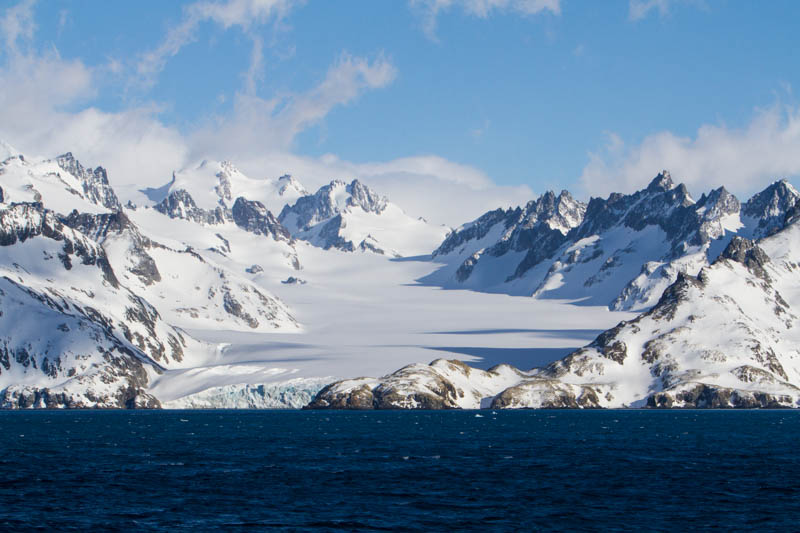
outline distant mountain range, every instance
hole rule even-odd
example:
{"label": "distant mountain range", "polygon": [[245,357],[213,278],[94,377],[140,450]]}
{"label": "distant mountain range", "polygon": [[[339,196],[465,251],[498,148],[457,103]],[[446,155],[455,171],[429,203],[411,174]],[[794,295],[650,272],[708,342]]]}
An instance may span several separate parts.
{"label": "distant mountain range", "polygon": [[[396,260],[428,261],[431,269],[416,284],[555,300],[640,313],[638,317],[600,334],[594,342],[542,368],[520,370],[505,364],[486,371],[453,360],[413,365],[381,378],[357,378],[327,384],[323,376],[304,384],[295,380],[271,389],[254,383],[209,382],[169,405],[188,407],[265,407],[309,405],[320,408],[639,407],[758,407],[797,406],[800,398],[798,307],[800,303],[800,195],[787,181],[778,181],[743,203],[722,187],[695,199],[664,170],[644,190],[581,203],[567,191],[546,193],[522,207],[494,210],[454,230],[407,215],[401,208],[357,180],[331,182],[312,194],[289,174],[275,179],[251,179],[228,162],[205,161],[174,174],[165,186],[141,190],[148,205],[121,203],[104,168],[85,168],[70,152],[50,160],[30,160],[3,142],[0,183],[0,407],[158,407],[163,404],[151,385],[165,374],[225,362],[220,346],[203,340],[204,330],[237,334],[303,331],[307,327],[273,291],[276,283],[301,284],[305,258],[318,261],[327,254],[346,254],[356,263],[366,253]],[[307,254],[308,246],[326,252]]]}
{"label": "distant mountain range", "polygon": [[447,287],[579,301],[587,305],[608,305],[611,309],[637,311],[647,309],[657,302],[661,294],[682,272],[695,275],[717,257],[735,235],[757,240],[780,230],[800,198],[800,194],[786,181],[778,181],[743,204],[722,187],[693,200],[684,185],[676,186],[666,170],[653,179],[648,188],[629,195],[613,193],[607,199],[593,198],[587,205],[577,201],[565,190],[557,196],[550,191],[522,208],[492,211],[457,229],[433,252],[434,259],[445,265],[422,281]]}

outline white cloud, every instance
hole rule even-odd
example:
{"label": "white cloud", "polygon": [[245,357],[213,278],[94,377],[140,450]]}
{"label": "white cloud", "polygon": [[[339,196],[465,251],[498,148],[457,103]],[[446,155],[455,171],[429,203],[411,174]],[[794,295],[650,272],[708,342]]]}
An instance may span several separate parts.
{"label": "white cloud", "polygon": [[435,34],[437,19],[440,14],[455,9],[459,9],[472,16],[480,18],[487,18],[494,12],[511,12],[526,15],[534,15],[546,11],[556,15],[560,14],[560,0],[409,0],[413,8],[419,9],[423,19],[423,29],[428,37],[435,40]]}
{"label": "white cloud", "polygon": [[382,88],[391,83],[396,75],[396,69],[388,59],[381,55],[371,61],[344,53],[330,67],[324,79],[316,86],[302,93],[284,95],[266,100],[247,92],[237,93],[234,98],[234,113],[228,117],[218,117],[192,134],[191,142],[197,155],[216,157],[247,158],[271,150],[288,150],[299,133],[321,121],[335,107],[351,103],[367,90]]}
{"label": "white cloud", "polygon": [[708,10],[708,6],[704,0],[629,0],[629,20],[636,21],[644,19],[652,12],[656,12],[660,17],[664,17],[670,14],[672,7],[677,3],[693,5],[699,9]]}
{"label": "white cloud", "polygon": [[0,106],[3,110],[3,119],[0,123],[0,137],[8,141],[29,156],[51,157],[71,150],[88,165],[104,165],[120,182],[133,183],[160,182],[168,167],[182,165],[188,149],[178,132],[162,124],[157,118],[157,109],[151,106],[135,108],[115,113],[108,113],[85,105],[95,93],[95,70],[76,60],[63,60],[55,51],[40,55],[17,56],[5,66],[0,68]]}
{"label": "white cloud", "polygon": [[30,41],[34,35],[35,27],[33,12],[33,8],[35,4],[35,0],[24,0],[19,3],[7,9],[0,20],[0,30],[6,45],[6,50],[13,54],[18,53],[19,40]]}
{"label": "white cloud", "polygon": [[45,119],[48,110],[57,109],[81,101],[85,101],[94,96],[95,90],[92,81],[92,69],[77,60],[68,61],[62,59],[56,51],[49,51],[42,55],[16,55],[10,58],[4,68],[0,68],[0,107],[3,111],[3,123],[19,121],[21,126],[34,127],[37,121]]}
{"label": "white cloud", "polygon": [[800,107],[776,105],[768,109],[757,111],[749,124],[739,129],[718,125],[702,125],[693,138],[677,136],[670,132],[660,132],[647,136],[639,145],[629,146],[614,134],[609,134],[609,144],[599,152],[589,154],[590,159],[581,176],[581,183],[586,193],[606,196],[610,191],[629,192],[642,187],[662,169],[670,170],[674,179],[685,183],[693,190],[703,191],[722,185],[735,192],[746,194],[756,191],[775,179],[800,175]]}
{"label": "white cloud", "polygon": [[152,84],[157,74],[161,72],[170,58],[174,56],[186,45],[196,40],[200,24],[208,21],[217,23],[227,30],[233,27],[238,27],[247,33],[253,26],[264,24],[271,20],[280,21],[294,5],[302,3],[302,0],[229,0],[225,2],[201,1],[191,4],[184,9],[184,17],[178,25],[170,29],[162,43],[156,48],[142,55],[137,66],[137,72],[146,86]]}
{"label": "white cloud", "polygon": [[652,11],[658,11],[660,16],[664,16],[669,13],[670,0],[629,0],[629,18],[633,21],[639,20],[644,18]]}

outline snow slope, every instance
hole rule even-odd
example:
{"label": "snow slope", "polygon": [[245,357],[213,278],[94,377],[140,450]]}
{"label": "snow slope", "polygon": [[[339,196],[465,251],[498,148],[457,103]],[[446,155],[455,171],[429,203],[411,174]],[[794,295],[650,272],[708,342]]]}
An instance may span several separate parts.
{"label": "snow slope", "polygon": [[148,302],[121,285],[102,247],[81,233],[63,224],[52,211],[44,209],[40,203],[19,203],[0,207],[0,367],[1,404],[5,407],[45,406],[49,407],[158,405],[158,401],[146,393],[148,377],[173,364],[192,364],[192,358],[208,349],[166,323]]}
{"label": "snow slope", "polygon": [[160,203],[171,193],[182,190],[188,192],[199,207],[206,210],[212,210],[222,204],[230,208],[237,197],[244,197],[249,200],[261,202],[271,213],[278,213],[286,204],[295,202],[299,198],[308,194],[300,182],[288,174],[275,179],[264,178],[260,179],[251,178],[240,171],[229,161],[217,161],[205,160],[174,173],[171,182],[159,188],[142,191],[152,203]]}
{"label": "snow slope", "polygon": [[[42,202],[50,209],[62,213],[68,213],[75,209],[81,212],[96,213],[105,213],[120,206],[109,184],[105,170],[100,166],[94,170],[86,169],[74,158],[70,152],[53,160],[28,160],[24,155],[16,154],[0,161],[0,199],[6,203],[21,202]],[[8,153],[16,151],[9,148]]]}
{"label": "snow slope", "polygon": [[286,205],[277,218],[291,233],[295,238],[304,240],[324,249],[336,248],[340,250],[370,252],[397,257],[429,254],[439,244],[448,232],[448,228],[429,224],[424,220],[408,216],[402,209],[356,180],[349,184],[337,180],[319,189],[315,194],[300,198],[292,205]]}

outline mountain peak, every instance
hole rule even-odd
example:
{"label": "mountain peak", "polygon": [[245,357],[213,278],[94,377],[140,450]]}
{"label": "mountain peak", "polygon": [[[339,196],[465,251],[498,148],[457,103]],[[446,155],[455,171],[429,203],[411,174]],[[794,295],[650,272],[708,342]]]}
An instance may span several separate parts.
{"label": "mountain peak", "polygon": [[756,194],[745,203],[742,209],[742,214],[758,221],[758,226],[754,232],[753,237],[758,238],[770,235],[774,233],[784,226],[787,214],[794,212],[795,208],[800,202],[800,194],[787,180],[777,180],[762,191]]}
{"label": "mountain peak", "polygon": [[670,190],[675,187],[670,174],[668,170],[662,170],[650,183],[647,188],[647,191],[651,192],[666,191]]}
{"label": "mountain peak", "polygon": [[75,158],[71,152],[67,152],[56,158],[56,162],[61,169],[71,174],[80,180],[85,197],[94,203],[101,205],[113,211],[121,211],[121,205],[109,182],[107,172],[103,167],[99,166],[94,169],[83,167],[79,161]]}
{"label": "mountain peak", "polygon": [[345,188],[350,195],[347,201],[347,206],[360,207],[365,211],[380,214],[387,206],[388,202],[387,198],[376,193],[367,186],[355,179]]}
{"label": "mountain peak", "polygon": [[292,191],[293,191],[300,196],[307,196],[309,193],[301,183],[290,174],[284,174],[277,179],[277,190],[279,195],[283,196]]}

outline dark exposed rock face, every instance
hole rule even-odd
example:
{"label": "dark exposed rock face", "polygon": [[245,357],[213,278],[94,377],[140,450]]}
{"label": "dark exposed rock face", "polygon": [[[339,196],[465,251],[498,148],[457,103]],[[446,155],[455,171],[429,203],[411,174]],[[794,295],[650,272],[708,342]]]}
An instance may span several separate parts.
{"label": "dark exposed rock face", "polygon": [[700,245],[722,236],[723,231],[719,223],[722,217],[739,213],[740,202],[723,187],[712,191],[695,203],[684,185],[675,185],[668,172],[664,171],[655,177],[647,188],[630,195],[613,193],[605,200],[593,198],[588,205],[583,223],[567,237],[570,242],[605,232],[615,226],[621,226],[640,231],[650,225],[660,227],[668,237],[672,246],[668,257],[678,257],[685,253],[685,245]]}
{"label": "dark exposed rock face", "polygon": [[307,407],[311,409],[450,409],[459,407],[458,402],[466,394],[445,376],[453,372],[468,376],[472,371],[481,372],[455,360],[437,360],[428,365],[409,365],[377,381],[364,378],[333,383],[322,389]]}
{"label": "dark exposed rock face", "polygon": [[[152,365],[159,371],[160,367],[150,357],[164,357],[157,337],[144,338],[137,334],[126,337],[114,323],[114,319],[55,290],[37,291],[4,277],[0,279],[0,304],[14,303],[20,309],[28,310],[45,321],[54,316],[60,316],[63,322],[52,335],[51,341],[68,349],[56,356],[50,353],[49,345],[33,339],[26,341],[16,337],[13,329],[0,338],[0,374],[15,367],[15,372],[29,375],[41,373],[53,382],[53,386],[11,385],[0,392],[0,408],[62,408],[105,407],[110,408],[159,407],[158,401],[145,392],[148,381],[144,365]],[[92,338],[96,346],[88,352],[72,351],[84,347],[83,337]],[[179,345],[181,341],[174,337],[169,340]],[[140,319],[131,315],[132,322]],[[173,347],[172,357],[177,357]]]}
{"label": "dark exposed rock face", "polygon": [[259,324],[258,320],[245,311],[241,303],[237,301],[235,297],[229,290],[225,290],[223,297],[223,303],[225,311],[229,314],[244,321],[248,326],[255,329]]}
{"label": "dark exposed rock face", "polygon": [[757,220],[757,225],[753,232],[752,238],[757,239],[773,234],[785,226],[787,215],[795,209],[800,201],[800,196],[794,188],[785,180],[775,182],[765,189],[748,200],[742,208],[742,215]]}
{"label": "dark exposed rock face", "polygon": [[71,152],[69,152],[56,158],[57,163],[61,168],[80,179],[82,184],[84,196],[91,201],[114,211],[121,211],[121,206],[117,197],[109,183],[107,173],[102,167],[98,167],[93,170],[85,168],[73,156]]}
{"label": "dark exposed rock face", "polygon": [[244,230],[258,235],[271,236],[276,240],[291,241],[291,236],[289,232],[272,214],[261,202],[255,201],[250,201],[238,196],[231,210],[233,221]]}
{"label": "dark exposed rock face", "polygon": [[189,193],[183,189],[179,189],[170,193],[164,200],[154,206],[154,209],[172,218],[177,218],[191,221],[202,224],[214,225],[221,224],[230,219],[231,217],[224,207],[218,206],[213,210],[206,210],[198,207]]}
{"label": "dark exposed rock face", "polygon": [[508,210],[499,209],[488,212],[477,219],[465,227],[450,233],[443,242],[433,253],[433,257],[449,254],[470,241],[476,241],[484,238],[495,225],[499,223],[504,223],[506,230],[510,227],[518,217],[512,216],[520,210],[518,207],[517,210],[508,209]]}
{"label": "dark exposed rock face", "polygon": [[328,249],[335,248],[343,251],[347,251],[351,252],[355,250],[355,246],[353,242],[346,239],[340,235],[340,231],[346,226],[345,222],[341,214],[338,214],[327,221],[319,232],[319,236],[323,243],[323,249]]}
{"label": "dark exposed rock face", "polygon": [[45,209],[41,203],[15,203],[8,208],[0,211],[0,246],[10,246],[38,236],[43,236],[59,242],[63,242],[62,251],[58,256],[66,270],[72,269],[74,255],[83,265],[95,265],[102,270],[105,279],[112,287],[119,288],[119,282],[109,263],[104,250],[87,238],[83,239],[66,234],[64,230],[65,226],[52,211]]}
{"label": "dark exposed rock face", "polygon": [[[67,377],[67,386],[60,386],[58,391],[48,387],[40,387],[25,385],[14,385],[0,391],[0,409],[57,408],[66,408],[70,409],[90,407],[136,409],[152,409],[161,408],[160,402],[146,391],[147,377],[141,357],[133,352],[130,348],[119,344],[103,354],[104,364],[90,373],[78,375],[70,375],[70,371],[62,372],[60,368],[55,377]],[[110,393],[95,393],[91,388],[83,395],[81,389],[93,383],[117,384]],[[36,355],[32,354],[31,361],[35,361]],[[2,344],[0,350],[6,347]]]}
{"label": "dark exposed rock face", "polygon": [[457,281],[462,282],[469,278],[475,266],[483,256],[500,257],[511,251],[516,252],[525,251],[526,255],[513,273],[508,276],[508,281],[522,276],[531,268],[555,252],[566,239],[567,233],[581,222],[587,205],[573,199],[569,192],[563,191],[557,196],[550,190],[536,200],[530,202],[523,208],[503,210],[499,209],[487,213],[472,223],[451,233],[433,254],[434,257],[452,253],[471,241],[483,239],[491,230],[501,224],[503,225],[503,235],[497,242],[467,258],[456,272]]}
{"label": "dark exposed rock face", "polygon": [[379,214],[386,208],[388,202],[386,198],[376,193],[357,180],[353,180],[350,184],[346,186],[346,192],[351,195],[347,200],[347,205],[351,207],[359,207],[366,212],[371,212]]}
{"label": "dark exposed rock face", "polygon": [[703,285],[702,278],[696,278],[687,274],[679,273],[677,280],[664,291],[657,304],[650,310],[642,316],[652,316],[660,320],[671,320],[674,316],[678,305],[685,301],[688,293],[692,287],[701,288]]}
{"label": "dark exposed rock face", "polygon": [[130,271],[135,275],[147,286],[161,281],[161,275],[155,261],[148,252],[149,248],[160,246],[149,239],[141,235],[138,229],[122,211],[106,214],[90,214],[73,211],[69,216],[59,218],[64,224],[88,236],[101,244],[111,235],[128,234],[131,244],[128,252],[133,263]]}
{"label": "dark exposed rock face", "polygon": [[352,390],[344,392],[335,390],[339,382],[325,386],[308,405],[303,408],[308,409],[340,409],[369,410],[374,409],[374,398],[372,388],[367,384],[363,384]]}
{"label": "dark exposed rock face", "polygon": [[691,387],[671,391],[667,390],[653,394],[647,398],[647,408],[672,408],[676,407],[693,408],[744,408],[748,409],[759,408],[783,408],[792,407],[793,402],[791,396],[755,391],[741,390],[698,383]]}
{"label": "dark exposed rock face", "polygon": [[[67,272],[81,265],[98,268],[102,282],[91,286],[80,285],[84,275],[64,274],[64,279],[72,279],[73,287],[69,282],[46,279],[16,263],[7,266],[14,274],[0,278],[0,310],[15,309],[13,314],[0,313],[6,327],[0,339],[0,375],[15,366],[15,372],[38,374],[54,382],[52,386],[12,385],[0,392],[0,408],[39,407],[158,407],[158,401],[145,392],[147,381],[146,365],[160,371],[160,362],[181,361],[186,342],[179,332],[163,324],[156,309],[121,285],[100,243],[111,234],[137,231],[124,213],[56,215],[38,203],[17,203],[0,211],[0,246],[12,247],[32,239],[42,240],[45,261],[57,260]],[[34,316],[46,323],[59,324],[41,337],[20,337],[14,326],[15,321],[24,325],[27,316]],[[122,304],[120,308],[105,309],[103,302],[110,300]],[[58,254],[51,252],[54,244]],[[86,339],[92,340],[88,349]],[[7,252],[13,254],[16,247]]]}
{"label": "dark exposed rock face", "polygon": [[330,219],[340,213],[340,209],[337,204],[334,195],[341,190],[350,195],[346,202],[346,206],[353,207],[360,207],[366,211],[379,213],[385,208],[386,200],[371,191],[355,179],[350,185],[342,181],[336,180],[322,187],[314,194],[298,198],[295,204],[285,206],[277,219],[282,223],[291,218],[292,222],[291,231],[304,231],[321,222]]}
{"label": "dark exposed rock face", "polygon": [[[292,238],[289,232],[272,214],[261,202],[248,200],[243,197],[238,197],[231,209],[220,205],[211,210],[198,207],[189,193],[183,189],[179,189],[170,193],[166,198],[154,206],[156,210],[172,218],[183,219],[206,225],[216,225],[231,221],[244,230],[258,235],[269,236],[279,241],[291,242]],[[222,188],[223,197],[227,189]]]}
{"label": "dark exposed rock face", "polygon": [[739,237],[734,237],[723,252],[718,260],[729,259],[740,263],[744,265],[758,277],[769,282],[769,276],[764,268],[766,264],[770,261],[765,252],[752,241]]}
{"label": "dark exposed rock face", "polygon": [[[759,238],[779,230],[797,215],[800,196],[787,182],[776,182],[743,205],[723,187],[710,191],[695,202],[684,185],[676,185],[667,171],[662,171],[645,188],[631,194],[612,193],[606,198],[592,198],[587,205],[576,203],[565,191],[558,196],[549,192],[524,208],[492,211],[450,234],[434,253],[434,257],[460,253],[446,268],[423,279],[435,284],[456,282],[470,288],[492,292],[531,293],[536,297],[576,298],[580,287],[585,287],[585,303],[607,304],[614,310],[646,309],[655,303],[657,296],[681,272],[696,274],[722,247],[712,246],[713,241],[730,239],[732,233]],[[525,252],[524,257],[499,275],[496,258],[511,252]],[[617,295],[605,302],[608,293]],[[630,235],[627,242],[619,237]]]}
{"label": "dark exposed rock face", "polygon": [[594,388],[586,386],[566,386],[558,381],[545,379],[535,379],[507,389],[495,397],[492,401],[490,408],[495,409],[522,407],[535,407],[526,404],[530,396],[535,395],[537,401],[536,408],[551,409],[591,409],[600,407],[598,393]]}
{"label": "dark exposed rock face", "polygon": [[[439,359],[428,365],[412,364],[378,380],[360,378],[333,383],[322,389],[306,408],[313,409],[458,409],[463,405],[488,408],[496,409],[513,408],[596,408],[600,406],[599,389],[592,386],[572,385],[561,383],[557,380],[523,373],[507,365],[501,365],[486,371],[473,368],[457,360],[443,360]],[[497,379],[497,394],[482,389],[462,388],[462,384],[472,377],[485,385]],[[517,384],[508,387],[509,380]]]}

